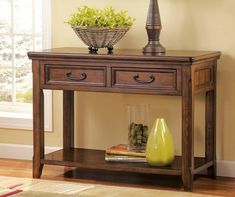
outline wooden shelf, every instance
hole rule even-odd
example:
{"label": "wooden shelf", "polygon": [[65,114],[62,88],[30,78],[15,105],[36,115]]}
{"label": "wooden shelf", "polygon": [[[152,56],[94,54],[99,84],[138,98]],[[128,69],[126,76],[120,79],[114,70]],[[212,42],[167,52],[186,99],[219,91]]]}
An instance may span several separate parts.
{"label": "wooden shelf", "polygon": [[[181,175],[182,171],[181,170],[181,156],[176,156],[174,161],[170,166],[162,167],[151,167],[146,163],[122,162],[109,162],[105,161],[105,151],[87,149],[71,148],[70,150],[66,151],[62,149],[49,154],[45,155],[45,158],[40,161],[44,164],[61,165],[90,169],[96,169],[113,171],[130,172],[141,173],[158,174],[177,175]],[[195,160],[195,168],[199,168],[207,164],[204,158],[200,158],[196,157]]]}

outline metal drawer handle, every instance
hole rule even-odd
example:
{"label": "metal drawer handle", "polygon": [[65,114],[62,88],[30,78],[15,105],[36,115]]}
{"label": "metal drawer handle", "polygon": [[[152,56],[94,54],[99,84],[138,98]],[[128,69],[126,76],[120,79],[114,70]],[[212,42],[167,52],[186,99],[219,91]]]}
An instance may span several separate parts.
{"label": "metal drawer handle", "polygon": [[82,73],[81,76],[82,77],[73,77],[71,72],[67,73],[66,75],[69,80],[78,81],[82,81],[86,79],[87,77],[86,73]]}
{"label": "metal drawer handle", "polygon": [[155,76],[151,75],[149,76],[149,80],[145,81],[146,80],[140,80],[139,77],[140,79],[139,74],[138,74],[134,76],[133,75],[133,79],[137,82],[143,84],[148,84],[154,82],[155,78]]}

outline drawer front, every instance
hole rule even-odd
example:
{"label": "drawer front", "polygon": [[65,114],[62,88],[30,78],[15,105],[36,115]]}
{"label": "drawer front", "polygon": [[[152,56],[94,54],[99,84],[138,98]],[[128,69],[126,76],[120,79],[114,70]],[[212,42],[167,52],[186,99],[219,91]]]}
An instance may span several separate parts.
{"label": "drawer front", "polygon": [[45,73],[45,84],[52,84],[71,85],[92,86],[106,86],[106,69],[101,67],[80,66],[76,66],[56,65],[45,65],[44,71]]}
{"label": "drawer front", "polygon": [[129,68],[123,69],[113,68],[112,71],[113,79],[112,83],[113,87],[132,88],[144,89],[165,90],[170,92],[175,93],[180,90],[180,86],[179,81],[181,73],[175,69],[127,69]]}

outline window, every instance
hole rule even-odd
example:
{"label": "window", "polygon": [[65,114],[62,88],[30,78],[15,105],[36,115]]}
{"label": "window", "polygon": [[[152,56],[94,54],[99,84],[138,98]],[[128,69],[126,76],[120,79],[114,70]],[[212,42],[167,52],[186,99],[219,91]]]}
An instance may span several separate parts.
{"label": "window", "polygon": [[[39,50],[50,47],[50,0],[0,0],[1,9],[0,16],[0,117],[3,121],[0,122],[0,127],[32,129],[32,75],[31,62],[27,56],[27,52],[33,50]],[[51,123],[47,121],[52,119],[48,115],[52,113],[50,109],[51,107],[51,93],[46,91],[45,96],[45,110],[45,128],[50,129]]]}

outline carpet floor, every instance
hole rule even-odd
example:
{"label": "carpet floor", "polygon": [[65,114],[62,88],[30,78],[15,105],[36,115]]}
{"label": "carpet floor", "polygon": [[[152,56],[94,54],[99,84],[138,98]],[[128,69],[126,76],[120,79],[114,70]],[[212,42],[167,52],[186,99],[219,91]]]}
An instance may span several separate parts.
{"label": "carpet floor", "polygon": [[215,197],[215,196],[200,194],[196,194],[188,192],[180,192],[149,189],[124,187],[110,186],[92,184],[74,183],[63,181],[56,181],[37,179],[33,179],[19,178],[0,176],[0,197],[5,197],[9,196],[14,197],[71,197],[159,197]]}

